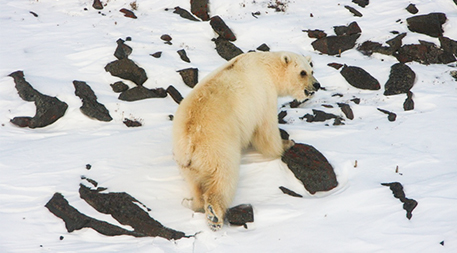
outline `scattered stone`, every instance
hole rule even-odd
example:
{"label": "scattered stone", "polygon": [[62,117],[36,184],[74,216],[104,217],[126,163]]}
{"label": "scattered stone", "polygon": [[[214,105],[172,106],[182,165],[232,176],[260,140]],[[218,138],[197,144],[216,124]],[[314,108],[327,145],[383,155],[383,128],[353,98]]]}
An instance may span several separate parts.
{"label": "scattered stone", "polygon": [[184,9],[177,6],[176,8],[175,6],[173,13],[178,14],[183,18],[193,21],[200,21],[191,14],[191,13]]}
{"label": "scattered stone", "polygon": [[271,50],[270,49],[264,42],[263,44],[256,48],[256,50],[261,51],[267,52]]}
{"label": "scattered stone", "polygon": [[441,49],[442,48],[446,54],[450,54],[457,55],[457,41],[455,41],[449,38],[442,36],[440,36],[439,39],[441,45]]}
{"label": "scattered stone", "polygon": [[352,22],[347,26],[334,26],[334,31],[337,36],[345,35],[349,35],[358,34],[362,32],[360,28],[356,22]]}
{"label": "scattered stone", "polygon": [[374,90],[378,90],[380,89],[380,85],[378,81],[378,80],[373,77],[367,72],[361,68],[360,67],[344,65],[343,69],[340,71],[341,75],[345,78],[348,83],[353,86],[360,89]]}
{"label": "scattered stone", "polygon": [[180,103],[183,99],[182,95],[179,92],[174,86],[170,85],[166,90],[167,92],[172,98],[176,103],[180,104]]}
{"label": "scattered stone", "polygon": [[344,7],[350,11],[348,12],[351,12],[354,16],[358,17],[362,17],[363,16],[362,13],[361,13],[354,8],[346,5]]}
{"label": "scattered stone", "polygon": [[319,191],[328,191],[336,187],[338,184],[333,168],[324,156],[312,146],[304,144],[296,144],[284,153],[281,159],[284,163],[286,163],[290,170],[294,173],[295,177],[301,181],[308,192],[309,191],[312,195]]}
{"label": "scattered stone", "polygon": [[403,45],[394,55],[400,63],[404,63],[414,61],[427,65],[430,64],[445,64],[456,61],[456,59],[453,54],[453,53],[445,51],[439,48],[434,44],[429,42],[421,41],[419,40],[420,44]]}
{"label": "scattered stone", "polygon": [[114,92],[119,93],[123,92],[129,89],[129,86],[123,82],[121,81],[117,81],[119,82],[116,82],[112,84],[109,85],[112,87],[112,88]]}
{"label": "scattered stone", "polygon": [[406,19],[408,25],[408,29],[411,31],[428,35],[432,37],[437,37],[442,36],[444,31],[442,25],[446,22],[447,18],[444,13],[430,13],[430,14],[414,16]]}
{"label": "scattered stone", "polygon": [[191,7],[191,12],[202,20],[204,21],[208,21],[210,19],[209,16],[209,9],[208,4],[209,0],[192,0],[190,1]]}
{"label": "scattered stone", "polygon": [[405,9],[410,13],[413,14],[417,14],[419,10],[417,8],[415,5],[415,4],[410,3]]}
{"label": "scattered stone", "polygon": [[117,60],[107,64],[105,67],[105,71],[110,72],[111,75],[125,79],[133,82],[138,85],[142,85],[147,79],[147,76],[145,70],[137,65],[131,60],[127,58],[123,58],[125,59]]}
{"label": "scattered stone", "polygon": [[227,219],[231,225],[239,226],[243,226],[247,229],[247,225],[246,223],[250,222],[254,222],[254,215],[252,205],[248,204],[243,204],[233,207],[228,210],[226,215]]}
{"label": "scattered stone", "polygon": [[170,35],[166,34],[165,34],[161,36],[160,35],[160,39],[171,45],[171,41],[172,39]]}
{"label": "scattered stone", "polygon": [[[297,108],[301,105],[308,101],[310,99],[306,99],[303,101],[299,101],[295,99],[289,103],[290,108]],[[322,90],[322,87],[321,88]]]}
{"label": "scattered stone", "polygon": [[452,70],[451,72],[450,70],[450,74],[457,82],[457,70]]}
{"label": "scattered stone", "polygon": [[167,93],[165,89],[161,88],[153,89],[149,89],[143,86],[138,86],[123,92],[119,95],[119,99],[125,101],[134,101],[151,98],[163,98],[167,96]]}
{"label": "scattered stone", "polygon": [[349,100],[352,101],[356,104],[359,104],[360,102],[360,98],[356,98]]}
{"label": "scattered stone", "polygon": [[363,43],[357,48],[362,54],[370,56],[373,53],[379,53],[387,55],[393,55],[397,50],[401,48],[402,44],[402,40],[406,35],[406,33],[402,33],[391,39],[385,42],[390,46],[388,47],[382,46],[382,44],[377,42],[367,41]]}
{"label": "scattered stone", "polygon": [[187,68],[185,69],[179,70],[177,71],[181,76],[183,80],[186,85],[192,88],[198,83],[198,68]]}
{"label": "scattered stone", "polygon": [[403,107],[405,111],[412,110],[414,109],[414,102],[412,98],[413,94],[411,91],[409,91],[405,94],[407,94],[407,97],[403,104]]}
{"label": "scattered stone", "polygon": [[179,50],[177,52],[181,59],[186,62],[190,63],[190,60],[187,55],[185,50],[183,49]]}
{"label": "scattered stone", "polygon": [[133,11],[123,8],[119,11],[125,14],[123,15],[126,17],[127,17],[135,19],[137,19],[137,18]]}
{"label": "scattered stone", "polygon": [[334,106],[329,104],[322,104],[323,107],[328,108],[334,108]]}
{"label": "scattered stone", "polygon": [[150,55],[156,58],[160,58],[162,54],[161,50],[160,52],[159,50],[158,52],[151,54]]}
{"label": "scattered stone", "polygon": [[127,127],[141,127],[142,125],[142,123],[137,120],[130,120],[132,119],[125,118],[123,122]]}
{"label": "scattered stone", "polygon": [[358,5],[363,8],[367,6],[369,4],[369,0],[352,0],[352,2],[357,4]]}
{"label": "scattered stone", "polygon": [[336,63],[328,63],[327,65],[334,68],[338,70],[345,65],[342,64]]}
{"label": "scattered stone", "polygon": [[110,215],[120,223],[131,226],[134,232],[140,236],[150,236],[154,237],[158,236],[170,240],[186,237],[183,232],[173,230],[162,225],[161,223],[150,217],[148,213],[137,204],[144,205],[140,202],[125,192],[113,193],[115,192],[105,193],[101,193],[97,190],[93,190],[81,184],[79,191],[80,197],[86,201],[90,205],[99,212]]}
{"label": "scattered stone", "polygon": [[285,187],[281,186],[279,188],[283,193],[294,197],[298,197],[302,198],[303,196]]}
{"label": "scattered stone", "polygon": [[337,103],[340,108],[345,115],[348,119],[352,120],[354,119],[354,115],[352,110],[350,106],[348,104],[344,103]]}
{"label": "scattered stone", "polygon": [[320,39],[326,37],[327,35],[324,31],[316,29],[314,30],[305,30],[302,32],[307,32],[308,37],[311,38],[315,38]]}
{"label": "scattered stone", "polygon": [[312,44],[314,50],[320,51],[322,53],[330,55],[335,55],[340,54],[345,51],[353,48],[355,45],[356,40],[360,37],[360,34],[352,34],[354,35],[331,36],[329,36],[315,40]]}
{"label": "scattered stone", "polygon": [[392,65],[388,81],[386,82],[384,95],[388,96],[389,95],[394,95],[403,93],[407,93],[413,86],[415,81],[416,76],[414,71],[409,67],[403,63],[397,63]]}
{"label": "scattered stone", "polygon": [[306,119],[307,122],[323,122],[330,119],[335,119],[334,124],[335,125],[341,125],[343,120],[341,117],[333,114],[327,113],[323,111],[314,109],[312,109],[313,113],[313,115],[309,114],[304,115],[303,117],[299,117],[301,120]]}
{"label": "scattered stone", "polygon": [[279,129],[280,131],[280,135],[282,140],[289,140],[290,135],[284,130],[283,129]]}
{"label": "scattered stone", "polygon": [[287,111],[281,111],[278,115],[278,123],[280,124],[284,124],[288,123],[283,119],[287,116]]}
{"label": "scattered stone", "polygon": [[124,45],[124,40],[120,39],[119,38],[116,42],[118,45],[115,51],[114,55],[117,59],[122,60],[120,59],[128,58],[128,57],[132,52],[132,48],[129,46],[125,44]]}
{"label": "scattered stone", "polygon": [[418,203],[413,199],[406,198],[403,188],[403,186],[398,182],[394,182],[390,183],[381,183],[381,185],[385,186],[389,186],[395,198],[398,198],[403,204],[403,209],[407,211],[406,217],[409,219],[413,218],[412,217],[412,212],[416,207]]}
{"label": "scattered stone", "polygon": [[92,166],[90,165],[92,164],[86,164],[86,169],[89,170],[90,170]]}
{"label": "scattered stone", "polygon": [[283,1],[282,2],[277,0],[275,1],[270,1],[267,7],[273,9],[275,9],[276,12],[285,12],[287,8],[287,2]]}
{"label": "scattered stone", "polygon": [[378,108],[376,108],[380,111],[386,114],[388,114],[388,120],[392,122],[396,120],[396,115],[395,113],[382,109]]}
{"label": "scattered stone", "polygon": [[233,58],[243,53],[243,51],[237,47],[232,43],[220,37],[216,38],[218,39],[213,39],[216,45],[216,50],[217,52],[220,56],[228,61]]}
{"label": "scattered stone", "polygon": [[34,16],[34,17],[38,17],[38,14],[32,11],[30,11],[28,12]]}
{"label": "scattered stone", "polygon": [[94,0],[93,3],[92,7],[95,9],[100,10],[104,9],[103,8],[103,6],[101,2],[99,1],[101,0]]}
{"label": "scattered stone", "polygon": [[51,97],[43,94],[34,89],[29,83],[25,80],[23,71],[17,71],[8,75],[13,78],[15,83],[15,87],[17,90],[20,97],[24,100],[29,102],[33,101],[36,107],[36,112],[34,117],[14,117],[10,122],[20,127],[39,128],[47,126],[55,122],[64,115],[68,106],[66,103],[61,101],[55,97]]}
{"label": "scattered stone", "polygon": [[332,94],[332,97],[337,97],[335,96],[342,97],[343,97],[343,94],[339,93],[334,93],[336,94]]}
{"label": "scattered stone", "polygon": [[95,94],[87,83],[80,81],[74,80],[73,84],[75,88],[75,95],[81,98],[83,103],[80,108],[81,112],[90,118],[95,119],[102,121],[108,122],[112,120],[112,118],[109,113],[109,112],[104,105],[99,103]]}
{"label": "scattered stone", "polygon": [[210,20],[210,24],[214,31],[222,38],[226,40],[232,41],[236,41],[236,37],[232,31],[231,30],[219,16],[212,16]]}

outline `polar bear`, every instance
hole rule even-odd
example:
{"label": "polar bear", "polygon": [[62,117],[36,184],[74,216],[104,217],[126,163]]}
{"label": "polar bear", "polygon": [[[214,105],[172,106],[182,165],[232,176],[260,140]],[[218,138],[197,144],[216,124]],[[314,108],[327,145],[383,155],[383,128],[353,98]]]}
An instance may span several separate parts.
{"label": "polar bear", "polygon": [[242,149],[250,145],[266,157],[279,158],[285,150],[293,145],[293,141],[283,141],[280,136],[277,113],[277,96],[291,96],[300,101],[304,100],[320,88],[320,84],[313,76],[311,58],[289,52],[252,52],[239,55],[211,73],[197,84],[191,92],[179,105],[173,120],[173,148],[174,158],[179,166],[182,174],[190,186],[192,197],[192,210],[197,211],[204,211],[211,229],[216,231],[222,227],[226,211],[231,203],[236,191]]}

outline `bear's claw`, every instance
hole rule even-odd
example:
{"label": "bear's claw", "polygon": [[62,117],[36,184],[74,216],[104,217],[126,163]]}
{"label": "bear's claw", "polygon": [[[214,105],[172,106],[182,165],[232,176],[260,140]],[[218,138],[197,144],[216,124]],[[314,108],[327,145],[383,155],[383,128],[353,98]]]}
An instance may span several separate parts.
{"label": "bear's claw", "polygon": [[214,212],[213,207],[210,205],[208,205],[207,209],[210,214],[207,214],[207,216],[208,224],[211,230],[215,231],[219,230],[222,226],[222,225],[219,218],[218,218]]}

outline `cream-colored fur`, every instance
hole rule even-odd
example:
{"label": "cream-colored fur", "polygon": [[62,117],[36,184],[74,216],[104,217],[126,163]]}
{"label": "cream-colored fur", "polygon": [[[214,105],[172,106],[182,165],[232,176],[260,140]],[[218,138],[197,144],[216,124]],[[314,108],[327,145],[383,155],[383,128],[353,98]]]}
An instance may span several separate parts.
{"label": "cream-colored fur", "polygon": [[192,210],[205,212],[210,226],[214,230],[219,229],[223,224],[225,213],[235,195],[242,149],[251,144],[263,155],[274,158],[279,158],[286,148],[290,147],[293,143],[281,140],[277,122],[277,97],[289,95],[299,100],[303,100],[319,88],[319,84],[313,76],[310,58],[288,52],[258,52],[243,54],[233,59],[214,71],[196,85],[194,89],[180,104],[174,118],[173,134],[174,157],[191,189],[193,197]]}

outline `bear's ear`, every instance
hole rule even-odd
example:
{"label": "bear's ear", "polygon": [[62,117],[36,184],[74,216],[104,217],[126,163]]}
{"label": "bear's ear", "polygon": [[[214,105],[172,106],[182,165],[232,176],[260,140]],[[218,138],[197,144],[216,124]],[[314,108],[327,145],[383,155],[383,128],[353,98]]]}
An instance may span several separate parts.
{"label": "bear's ear", "polygon": [[288,56],[287,55],[283,55],[282,58],[286,65],[288,64],[290,60]]}
{"label": "bear's ear", "polygon": [[309,62],[311,62],[312,61],[311,56],[305,56],[305,59]]}

